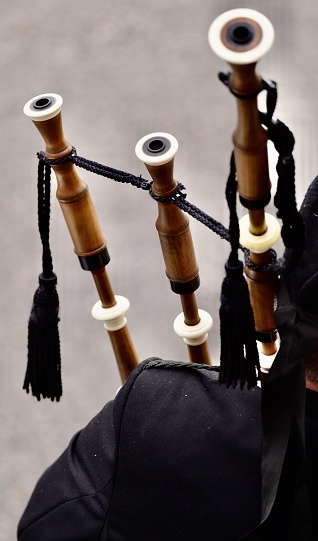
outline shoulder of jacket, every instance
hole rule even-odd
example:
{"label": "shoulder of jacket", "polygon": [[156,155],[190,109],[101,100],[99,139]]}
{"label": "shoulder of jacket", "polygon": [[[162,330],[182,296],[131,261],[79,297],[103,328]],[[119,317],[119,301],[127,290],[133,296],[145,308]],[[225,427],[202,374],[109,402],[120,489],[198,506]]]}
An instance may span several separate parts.
{"label": "shoulder of jacket", "polygon": [[137,379],[143,375],[147,371],[156,369],[158,375],[158,371],[169,371],[182,373],[186,372],[190,374],[200,373],[208,377],[213,380],[218,381],[219,377],[219,367],[193,363],[191,362],[183,362],[171,360],[164,360],[157,357],[150,357],[140,363],[133,371],[124,385],[120,389],[117,394],[122,393],[129,394]]}

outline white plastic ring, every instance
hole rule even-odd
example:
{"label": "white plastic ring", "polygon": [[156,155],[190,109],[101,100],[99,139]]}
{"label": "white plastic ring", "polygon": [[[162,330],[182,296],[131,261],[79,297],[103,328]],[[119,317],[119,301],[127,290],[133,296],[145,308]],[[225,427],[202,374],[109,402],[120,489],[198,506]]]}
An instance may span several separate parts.
{"label": "white plastic ring", "polygon": [[[140,139],[137,144],[135,148],[135,152],[137,156],[141,161],[147,165],[156,166],[163,165],[167,163],[173,159],[178,149],[178,143],[175,137],[169,134],[162,132],[156,132],[147,135]],[[152,154],[145,151],[148,141],[151,145],[151,143],[157,140],[159,141],[163,138],[168,144],[160,151],[156,151]]]}
{"label": "white plastic ring", "polygon": [[43,121],[48,120],[57,116],[61,109],[63,103],[63,99],[60,95],[52,93],[45,93],[37,96],[28,101],[25,105],[23,110],[25,115],[35,121]]}
{"label": "white plastic ring", "polygon": [[101,301],[99,301],[93,306],[92,311],[92,316],[96,319],[100,321],[104,321],[104,326],[107,331],[114,331],[119,330],[125,326],[127,322],[127,320],[124,316],[130,306],[128,299],[122,296],[115,295],[116,303],[113,307],[107,308],[102,307]]}
{"label": "white plastic ring", "polygon": [[249,226],[250,222],[248,214],[242,217],[239,222],[240,232],[240,244],[244,247],[255,253],[264,253],[269,249],[277,242],[280,237],[280,227],[279,223],[275,217],[268,213],[265,213],[265,218],[267,229],[265,233],[261,235],[256,235],[252,234],[249,230]]}
{"label": "white plastic ring", "polygon": [[[247,64],[256,62],[270,50],[274,41],[274,29],[272,24],[267,17],[257,11],[246,8],[239,8],[224,12],[216,18],[209,28],[208,37],[209,45],[214,53],[226,62],[238,65]],[[260,42],[251,49],[241,52],[234,51],[225,46],[221,38],[222,31],[225,25],[231,21],[231,19],[246,18],[256,22],[262,28],[262,36]]]}
{"label": "white plastic ring", "polygon": [[184,314],[180,313],[176,318],[174,322],[174,330],[178,336],[182,337],[185,342],[189,345],[199,345],[204,343],[207,339],[208,335],[208,331],[212,328],[213,322],[212,318],[209,313],[203,310],[199,309],[200,322],[197,324],[192,326],[185,324],[184,319]]}
{"label": "white plastic ring", "polygon": [[261,343],[257,341],[257,344],[259,356],[261,371],[264,373],[268,373],[276,357],[277,353],[277,352],[271,355],[265,355],[261,350]]}

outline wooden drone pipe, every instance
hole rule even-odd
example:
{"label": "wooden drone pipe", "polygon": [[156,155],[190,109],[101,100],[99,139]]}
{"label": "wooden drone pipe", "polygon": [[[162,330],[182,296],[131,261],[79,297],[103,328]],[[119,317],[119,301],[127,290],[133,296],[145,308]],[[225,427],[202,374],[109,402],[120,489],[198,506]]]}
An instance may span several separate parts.
{"label": "wooden drone pipe", "polygon": [[[278,240],[280,233],[278,222],[271,216],[265,212],[265,207],[270,200],[271,185],[269,176],[267,148],[267,134],[260,122],[257,101],[257,96],[262,89],[262,80],[256,71],[257,61],[271,48],[274,38],[274,30],[269,20],[258,12],[248,9],[234,9],[220,15],[212,24],[209,31],[209,42],[213,51],[230,65],[232,70],[228,82],[229,88],[236,98],[237,110],[237,125],[233,135],[234,150],[238,190],[241,202],[248,210],[247,220],[240,221],[241,235],[240,243],[250,250],[250,262],[256,265],[267,265],[271,258],[270,247]],[[248,283],[256,330],[262,353],[269,355],[276,353],[276,326],[274,314],[274,305],[276,285],[276,277],[270,273],[255,271],[246,266],[245,271]]]}
{"label": "wooden drone pipe", "polygon": [[163,200],[178,193],[179,187],[173,175],[174,157],[177,151],[178,144],[175,138],[168,134],[158,132],[144,137],[137,143],[136,150],[137,157],[145,164],[153,180],[152,191],[157,200],[158,206],[158,216],[156,224],[166,269],[166,274],[170,281],[172,290],[180,296],[183,312],[176,320],[174,326],[176,333],[183,337],[188,347],[190,361],[202,364],[211,364],[207,341],[208,331],[212,325],[212,319],[207,313],[198,309],[195,294],[196,289],[200,286],[199,273],[188,218],[184,212],[173,203]]}
{"label": "wooden drone pipe", "polygon": [[126,325],[127,321],[124,315],[129,306],[127,299],[114,295],[106,269],[106,266],[110,260],[106,244],[88,188],[78,175],[76,168],[70,161],[55,162],[70,155],[73,149],[64,137],[61,114],[62,98],[56,94],[43,94],[32,99],[25,105],[24,112],[31,119],[42,136],[46,145],[45,154],[49,160],[55,160],[52,165],[57,181],[57,188],[56,195],[74,245],[74,250],[78,257],[82,268],[91,272],[100,298],[99,303],[93,308],[92,313],[95,318],[103,321],[111,340],[122,381],[126,380],[132,370],[139,362]]}

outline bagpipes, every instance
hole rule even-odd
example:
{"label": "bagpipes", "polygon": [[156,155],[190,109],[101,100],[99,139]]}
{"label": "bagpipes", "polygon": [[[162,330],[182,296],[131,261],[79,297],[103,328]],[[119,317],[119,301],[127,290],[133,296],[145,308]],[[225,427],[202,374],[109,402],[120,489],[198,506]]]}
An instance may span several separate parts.
{"label": "bagpipes", "polygon": [[[283,225],[283,241],[291,248],[301,237],[301,226],[294,196],[293,137],[286,126],[273,118],[277,95],[275,82],[263,80],[256,71],[256,62],[271,49],[274,37],[273,27],[266,17],[248,8],[226,12],[215,20],[209,31],[209,42],[213,51],[230,65],[232,72],[219,75],[237,101],[238,122],[233,137],[234,150],[226,192],[230,213],[230,225],[228,230],[186,200],[182,185],[174,179],[173,166],[178,144],[174,136],[159,132],[144,136],[136,146],[136,155],[146,166],[152,181],[81,158],[64,137],[61,116],[62,98],[55,94],[43,94],[32,99],[24,106],[24,112],[33,122],[44,139],[46,150],[38,154],[39,226],[43,249],[43,265],[29,323],[29,358],[24,387],[39,399],[42,395],[58,401],[62,393],[58,330],[58,299],[49,242],[50,173],[52,167],[57,180],[57,197],[82,268],[91,273],[100,299],[91,310],[94,318],[103,321],[111,341],[121,378],[123,383],[139,361],[128,330],[125,314],[129,307],[129,301],[123,297],[114,295],[106,267],[110,260],[105,241],[88,188],[78,175],[77,166],[120,182],[128,182],[149,192],[158,205],[157,229],[167,274],[173,291],[181,297],[182,313],[175,319],[174,330],[186,341],[190,362],[211,365],[207,342],[208,332],[212,325],[212,316],[197,307],[195,292],[201,283],[187,213],[198,219],[231,243],[231,251],[226,267],[226,276],[222,288],[220,313],[221,325],[221,352],[220,381],[228,385],[255,385],[262,376],[259,364],[259,354],[271,362],[277,352],[277,335],[274,311],[277,279],[282,263],[277,261],[272,246],[280,237],[280,227],[276,219],[264,211],[271,198],[267,150],[267,141],[271,138],[279,154],[278,173],[280,182],[275,199]],[[236,192],[248,213],[238,224],[236,212]],[[267,91],[267,111],[261,114],[258,109],[257,98],[261,91]],[[245,266],[239,258],[238,251],[244,252]],[[258,353],[256,339],[260,345]]]}

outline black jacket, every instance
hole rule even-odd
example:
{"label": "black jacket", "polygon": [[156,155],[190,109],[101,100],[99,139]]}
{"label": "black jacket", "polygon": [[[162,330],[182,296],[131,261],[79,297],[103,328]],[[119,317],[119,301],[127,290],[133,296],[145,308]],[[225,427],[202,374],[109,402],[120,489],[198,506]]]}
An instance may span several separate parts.
{"label": "black jacket", "polygon": [[236,541],[259,523],[261,511],[261,454],[262,450],[260,392],[258,388],[248,391],[218,385],[218,370],[206,366],[162,361],[150,359],[139,365],[119,392],[87,426],[73,438],[67,450],[43,475],[37,485],[19,524],[18,541]]}

